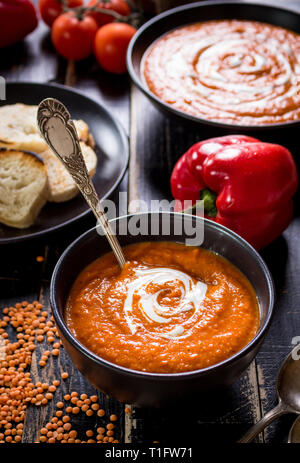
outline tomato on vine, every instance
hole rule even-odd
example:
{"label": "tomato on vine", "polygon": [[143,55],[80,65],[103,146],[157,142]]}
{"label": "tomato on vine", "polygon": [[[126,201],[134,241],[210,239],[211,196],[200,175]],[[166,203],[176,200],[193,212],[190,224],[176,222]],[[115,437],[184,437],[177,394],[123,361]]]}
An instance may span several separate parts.
{"label": "tomato on vine", "polygon": [[114,21],[115,17],[108,12],[111,11],[125,17],[130,15],[131,11],[130,7],[125,0],[116,0],[104,1],[100,2],[100,4],[98,0],[90,0],[87,6],[90,7],[95,7],[103,10],[107,10],[108,14],[102,11],[103,12],[92,11],[87,14],[91,15],[97,22],[99,27],[106,24]]}
{"label": "tomato on vine", "polygon": [[126,54],[129,43],[136,31],[136,29],[128,24],[124,23],[118,23],[114,22],[102,26],[97,32],[94,43],[94,52],[96,57],[102,68],[109,72],[119,74],[127,72],[126,59]]}
{"label": "tomato on vine", "polygon": [[69,11],[59,16],[53,23],[51,34],[53,45],[60,54],[67,59],[76,61],[84,59],[91,55],[93,51],[93,45],[95,36],[98,29],[98,26],[96,22],[92,17],[76,12]]}
{"label": "tomato on vine", "polygon": [[[38,4],[40,13],[43,20],[50,28],[53,23],[58,16],[63,13],[63,8],[64,4],[63,0],[39,0]],[[84,4],[84,0],[67,0],[65,3],[67,8],[73,8],[82,6]]]}

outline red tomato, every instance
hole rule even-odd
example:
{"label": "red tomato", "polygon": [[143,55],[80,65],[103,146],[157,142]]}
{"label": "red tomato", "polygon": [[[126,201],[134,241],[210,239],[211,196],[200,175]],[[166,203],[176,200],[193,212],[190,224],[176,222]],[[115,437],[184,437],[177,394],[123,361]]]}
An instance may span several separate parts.
{"label": "red tomato", "polygon": [[118,74],[121,74],[127,72],[126,59],[126,54],[129,43],[136,31],[134,27],[124,23],[110,23],[101,27],[98,31],[95,37],[94,48],[94,52],[97,59],[100,64],[106,71]]}
{"label": "red tomato", "polygon": [[[125,0],[112,0],[108,3],[100,2],[97,6],[102,9],[112,10],[119,14],[123,16],[127,16],[131,13],[131,9]],[[115,18],[111,15],[108,14],[93,12],[88,13],[97,21],[99,27],[108,23],[113,22]],[[92,6],[96,4],[98,0],[90,0],[87,6]]]}
{"label": "red tomato", "polygon": [[98,26],[95,20],[91,17],[85,16],[81,19],[77,18],[73,12],[69,12],[61,15],[54,21],[52,28],[51,35],[54,46],[58,52],[67,59],[76,61],[87,58],[93,52],[93,44],[96,33],[98,29]]}
{"label": "red tomato", "polygon": [[[39,10],[42,18],[47,25],[51,27],[56,18],[63,12],[63,7],[62,0],[39,0]],[[72,8],[82,6],[85,0],[67,0],[67,7]]]}

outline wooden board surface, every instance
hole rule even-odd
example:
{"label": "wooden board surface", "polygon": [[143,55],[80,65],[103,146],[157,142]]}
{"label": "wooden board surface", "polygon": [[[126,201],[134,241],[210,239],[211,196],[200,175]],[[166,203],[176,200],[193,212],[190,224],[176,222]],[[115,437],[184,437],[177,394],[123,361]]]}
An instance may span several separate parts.
{"label": "wooden board surface", "polygon": [[[81,431],[106,424],[109,414],[115,413],[120,417],[116,426],[116,438],[123,442],[141,442],[145,443],[190,440],[220,442],[234,442],[256,421],[276,403],[275,381],[279,366],[292,347],[292,338],[300,334],[300,292],[299,285],[300,263],[300,207],[296,207],[294,220],[283,236],[266,249],[262,254],[270,268],[276,284],[278,298],[273,322],[265,341],[255,360],[239,381],[220,395],[203,394],[195,404],[179,403],[171,409],[152,409],[132,408],[132,414],[124,414],[124,406],[96,391],[75,368],[64,351],[58,360],[53,360],[42,371],[36,364],[45,345],[39,344],[32,364],[31,373],[35,381],[52,379],[59,376],[61,371],[69,371],[69,378],[57,392],[54,401],[42,408],[29,407],[25,419],[24,442],[34,442],[39,439],[39,430],[55,412],[55,402],[68,392],[75,390],[81,393],[97,393],[107,413],[105,418],[88,417],[80,414],[74,418],[75,428]],[[145,201],[144,208],[153,199],[171,199],[169,184],[170,174],[176,160],[191,144],[208,135],[203,131],[190,130],[167,119],[154,108],[138,90],[131,86],[127,76],[113,77],[101,71],[92,58],[72,68],[53,52],[47,28],[41,23],[39,27],[24,43],[15,46],[7,52],[1,51],[0,74],[10,81],[25,81],[71,83],[78,89],[108,106],[130,134],[131,157],[129,171],[113,198],[117,199],[118,191],[129,191],[129,200],[140,199]],[[1,308],[23,300],[39,299],[49,311],[49,283],[54,266],[59,256],[69,243],[84,231],[96,224],[91,216],[80,222],[44,240],[0,248],[0,282]],[[279,420],[260,437],[260,441],[273,442],[285,442],[293,417],[289,416]],[[36,261],[36,256],[44,256],[45,260],[41,263]],[[298,147],[289,139],[297,154]],[[299,193],[295,203],[299,205]]]}

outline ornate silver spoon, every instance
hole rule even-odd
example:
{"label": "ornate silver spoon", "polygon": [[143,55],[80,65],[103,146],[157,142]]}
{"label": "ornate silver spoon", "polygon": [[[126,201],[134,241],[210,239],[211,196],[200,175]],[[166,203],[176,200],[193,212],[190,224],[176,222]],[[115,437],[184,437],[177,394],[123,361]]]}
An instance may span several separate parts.
{"label": "ornate silver spoon", "polygon": [[288,443],[300,443],[300,417],[298,417],[293,424],[290,430],[288,438]]}
{"label": "ornate silver spoon", "polygon": [[98,196],[88,173],[81,149],[77,133],[74,124],[68,111],[64,105],[58,100],[51,98],[47,98],[40,103],[37,114],[37,122],[42,135],[46,142],[63,164],[72,177],[102,227],[111,247],[120,266],[122,268],[126,261],[121,247],[109,223]]}
{"label": "ornate silver spoon", "polygon": [[246,443],[250,442],[267,426],[274,420],[284,414],[291,413],[300,414],[300,360],[297,361],[299,348],[297,345],[294,350],[290,353],[283,363],[279,371],[277,379],[277,393],[279,400],[278,405],[270,411],[257,423],[237,442],[241,443]]}

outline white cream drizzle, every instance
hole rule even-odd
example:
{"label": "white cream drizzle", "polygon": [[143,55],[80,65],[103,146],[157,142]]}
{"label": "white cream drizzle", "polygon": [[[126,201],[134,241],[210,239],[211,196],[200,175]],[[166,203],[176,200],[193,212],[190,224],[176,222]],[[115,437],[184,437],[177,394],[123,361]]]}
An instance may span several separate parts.
{"label": "white cream drizzle", "polygon": [[[191,311],[191,315],[186,323],[181,325],[176,326],[170,331],[159,332],[146,330],[154,337],[163,337],[169,339],[176,339],[188,337],[191,333],[193,326],[196,322],[196,316],[200,309],[201,303],[205,297],[207,289],[207,285],[203,282],[197,281],[185,273],[175,269],[167,268],[155,268],[151,269],[136,269],[135,274],[136,278],[127,285],[127,295],[125,300],[123,309],[127,323],[132,334],[135,334],[142,322],[136,322],[133,312],[133,300],[134,296],[139,296],[138,308],[143,316],[148,322],[162,324],[167,324],[172,322],[172,317],[182,312]],[[158,300],[159,296],[165,289],[158,290],[154,293],[149,292],[149,285],[162,285],[175,280],[179,282],[179,287],[181,295],[180,300],[171,305],[164,304],[160,304]],[[184,326],[187,322],[189,325],[189,330]]]}
{"label": "white cream drizzle", "polygon": [[[178,68],[184,69],[184,57],[190,55],[192,50],[194,56],[199,56],[195,68],[198,74],[182,76],[191,91],[204,96],[214,104],[237,105],[241,103],[241,95],[244,94],[244,102],[253,97],[262,98],[272,94],[273,89],[291,81],[293,73],[289,60],[291,52],[290,47],[272,38],[264,37],[263,42],[261,37],[251,36],[245,37],[237,33],[227,38],[216,35],[199,41],[183,48],[171,58],[171,68],[178,70]],[[231,56],[227,63],[227,70],[242,74],[254,75],[264,71],[267,76],[273,67],[266,56],[266,51],[275,57],[280,68],[279,76],[271,83],[263,84],[264,79],[255,79],[247,84],[240,84],[231,80],[229,74],[224,73],[224,68],[219,68],[219,58],[227,55]],[[239,98],[226,97],[226,91],[239,94]],[[256,41],[258,52],[252,52],[252,47]],[[214,87],[214,92],[209,91]]]}
{"label": "white cream drizzle", "polygon": [[242,63],[243,55],[241,54],[237,54],[239,55],[235,55],[230,59],[229,63],[230,67],[237,67],[241,65]]}

